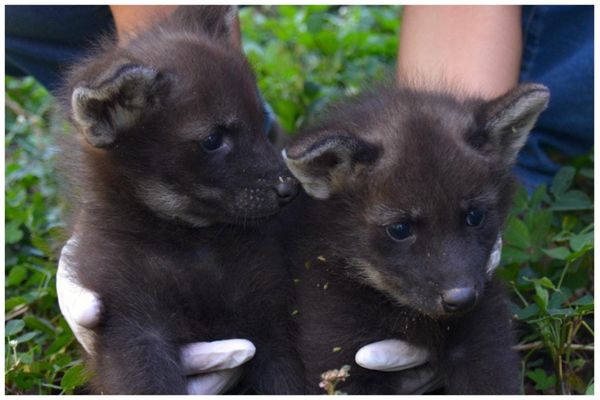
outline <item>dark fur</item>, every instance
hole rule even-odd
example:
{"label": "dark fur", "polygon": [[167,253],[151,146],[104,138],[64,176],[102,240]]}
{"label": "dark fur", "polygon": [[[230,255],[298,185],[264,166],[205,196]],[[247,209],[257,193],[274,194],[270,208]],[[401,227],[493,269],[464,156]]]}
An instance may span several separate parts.
{"label": "dark fur", "polygon": [[[170,19],[120,47],[108,40],[91,59],[72,69],[63,100],[81,140],[64,156],[76,158],[67,172],[72,179],[77,203],[75,251],[68,259],[75,266],[77,279],[87,288],[99,294],[104,307],[100,326],[95,331],[96,356],[89,356],[87,365],[93,371],[92,392],[108,394],[184,394],[187,387],[178,354],[183,343],[238,338],[248,338],[258,348],[254,359],[245,365],[242,386],[263,393],[297,393],[301,388],[301,365],[293,347],[294,326],[290,317],[290,278],[283,266],[277,222],[264,219],[278,212],[281,206],[273,187],[284,179],[294,184],[281,159],[262,133],[263,112],[252,73],[242,53],[228,44],[230,7],[182,7]],[[208,155],[200,146],[200,141],[217,131],[221,132],[229,149]]]}
{"label": "dark fur", "polygon": [[[286,150],[285,157],[289,167],[316,200],[305,195],[286,210],[289,227],[288,246],[298,293],[298,318],[301,328],[299,346],[306,370],[306,384],[308,393],[323,393],[318,385],[321,373],[347,364],[351,366],[349,379],[336,388],[350,394],[385,394],[402,393],[409,372],[380,372],[363,369],[353,360],[360,347],[380,340],[398,338],[431,351],[431,362],[447,394],[515,394],[519,392],[518,356],[511,349],[513,342],[504,292],[500,284],[486,274],[486,263],[509,210],[513,188],[510,170],[515,157],[537,116],[546,105],[548,94],[542,85],[525,85],[491,103],[476,99],[460,101],[448,94],[401,88],[381,88],[339,105],[331,110],[328,116],[298,137]],[[478,293],[476,307],[467,313],[449,314],[441,306],[440,291],[463,286],[473,286]],[[395,241],[386,234],[385,226],[406,221],[411,224],[414,235],[402,241]],[[488,211],[484,223],[476,228],[465,225],[465,214],[472,206]]]}

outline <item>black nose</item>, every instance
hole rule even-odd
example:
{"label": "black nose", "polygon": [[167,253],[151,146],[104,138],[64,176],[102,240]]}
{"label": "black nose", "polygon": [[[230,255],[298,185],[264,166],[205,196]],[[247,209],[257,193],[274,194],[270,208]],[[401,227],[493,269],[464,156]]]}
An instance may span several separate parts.
{"label": "black nose", "polygon": [[468,287],[463,287],[461,288],[456,288],[445,291],[442,295],[442,303],[443,307],[446,312],[451,312],[464,311],[469,309],[474,306],[476,299],[476,293],[474,288]]}
{"label": "black nose", "polygon": [[298,185],[296,181],[289,178],[279,183],[275,186],[275,190],[278,196],[280,204],[284,204],[290,201],[297,195],[298,191]]}

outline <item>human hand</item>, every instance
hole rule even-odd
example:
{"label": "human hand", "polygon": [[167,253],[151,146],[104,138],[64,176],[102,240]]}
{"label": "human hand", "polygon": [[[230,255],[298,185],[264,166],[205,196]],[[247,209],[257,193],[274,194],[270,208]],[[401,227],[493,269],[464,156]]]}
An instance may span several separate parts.
{"label": "human hand", "polygon": [[[439,383],[435,371],[428,363],[430,355],[426,349],[420,348],[401,340],[391,339],[368,344],[360,349],[355,356],[356,363],[365,368],[384,372],[405,371],[406,375],[402,382],[402,387],[397,389],[399,394],[420,394],[436,388]],[[490,276],[499,265],[502,247],[502,239],[499,234],[486,265],[486,270]]]}
{"label": "human hand", "polygon": [[396,339],[389,339],[366,345],[359,349],[355,356],[355,360],[357,364],[364,368],[385,372],[390,372],[405,371],[405,375],[402,380],[402,387],[397,388],[397,394],[421,394],[435,388],[439,382],[434,369],[428,363],[430,356],[429,352],[425,349],[412,345],[407,342]]}
{"label": "human hand", "polygon": [[187,387],[189,394],[201,395],[222,393],[233,387],[238,381],[241,376],[241,366],[253,357],[256,350],[252,342],[244,339],[230,339],[210,342],[198,342],[185,345],[181,350],[181,358],[184,370],[188,379]]}
{"label": "human hand", "polygon": [[[250,341],[243,339],[231,339],[219,341],[190,343],[181,347],[181,360],[184,371],[188,378],[187,383],[188,394],[217,394],[222,393],[229,389],[239,380],[241,373],[240,366],[252,358],[256,351],[255,347]],[[98,325],[102,311],[102,303],[97,294],[79,285],[71,271],[71,267],[68,262],[68,257],[76,243],[76,239],[72,237],[62,249],[57,274],[57,294],[61,311],[77,340],[88,353],[94,354],[93,337],[93,328]]]}

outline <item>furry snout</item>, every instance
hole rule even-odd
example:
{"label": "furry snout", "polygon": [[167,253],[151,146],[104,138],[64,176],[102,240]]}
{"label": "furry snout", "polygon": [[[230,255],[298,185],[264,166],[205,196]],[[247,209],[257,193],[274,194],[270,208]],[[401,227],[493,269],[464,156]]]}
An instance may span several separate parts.
{"label": "furry snout", "polygon": [[234,216],[251,219],[268,217],[277,213],[285,205],[294,199],[299,190],[299,185],[296,179],[288,176],[279,176],[274,179],[258,179],[255,186],[247,187],[243,188],[237,193],[236,198],[232,205],[232,213]]}
{"label": "furry snout", "polygon": [[286,204],[295,198],[299,191],[299,184],[297,180],[291,177],[278,177],[279,182],[275,184],[274,189],[278,197],[279,203],[282,205]]}
{"label": "furry snout", "polygon": [[449,314],[469,311],[469,310],[473,308],[478,298],[478,294],[474,287],[465,286],[467,287],[459,287],[450,289],[442,292],[440,297],[443,310]]}

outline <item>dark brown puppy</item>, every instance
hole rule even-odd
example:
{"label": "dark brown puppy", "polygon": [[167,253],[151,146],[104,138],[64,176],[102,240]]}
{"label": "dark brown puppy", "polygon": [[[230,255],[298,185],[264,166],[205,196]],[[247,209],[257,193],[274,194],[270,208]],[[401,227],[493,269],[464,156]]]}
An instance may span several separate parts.
{"label": "dark brown puppy", "polygon": [[519,393],[518,357],[511,349],[513,341],[504,293],[499,283],[491,277],[487,261],[510,208],[513,183],[510,170],[537,117],[547,104],[549,91],[541,85],[524,85],[491,102],[474,99],[460,101],[447,94],[389,87],[364,94],[332,109],[330,114],[295,140],[285,151],[286,162],[312,199],[305,195],[288,208],[290,232],[288,242],[298,289],[300,335],[299,348],[307,371],[306,382],[308,392],[318,393],[321,372],[351,364],[350,378],[337,389],[352,394],[402,393],[407,372],[375,372],[360,367],[353,361],[358,348],[379,340],[398,338],[431,351],[431,363],[438,373],[447,394]]}
{"label": "dark brown puppy", "polygon": [[253,75],[243,55],[229,44],[230,28],[235,9],[231,7],[182,7],[168,20],[121,46],[110,42],[103,45],[96,55],[71,71],[64,97],[70,118],[81,137],[73,152],[76,163],[69,168],[78,205],[75,249],[70,261],[81,284],[99,295],[104,306],[101,323],[96,330],[95,355],[89,356],[88,365],[93,371],[92,390],[101,394],[184,394],[187,386],[179,357],[181,344],[232,338],[248,338],[258,348],[254,359],[246,365],[242,384],[261,393],[296,393],[300,389],[301,365],[294,350],[289,300],[292,290],[288,273],[283,266],[276,221],[266,221],[295,196],[296,184],[262,130],[264,114]]}

